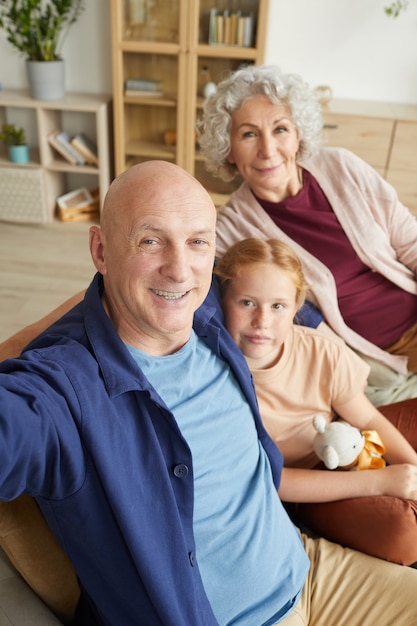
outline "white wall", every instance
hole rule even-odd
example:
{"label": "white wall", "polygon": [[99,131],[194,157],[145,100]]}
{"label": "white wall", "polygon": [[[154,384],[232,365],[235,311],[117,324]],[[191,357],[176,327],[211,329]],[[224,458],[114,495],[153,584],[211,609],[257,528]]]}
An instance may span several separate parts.
{"label": "white wall", "polygon": [[385,15],[384,6],[391,4],[391,0],[270,0],[270,15],[268,27],[266,62],[279,64],[284,71],[298,73],[312,85],[326,84],[331,86],[335,97],[411,103],[417,103],[417,1],[411,0],[406,10],[394,19]]}
{"label": "white wall", "polygon": [[[412,103],[417,103],[417,1],[411,0],[408,9],[395,20],[386,16],[382,8],[391,0],[270,0],[271,7],[268,28],[266,62],[279,64],[285,71],[300,73],[311,85],[326,84],[331,86],[336,97]],[[110,11],[110,0],[86,0],[87,9],[72,28],[62,51],[66,62],[66,88],[73,91],[111,92]],[[4,31],[0,31],[0,81],[6,87],[26,87],[24,60],[6,40]]]}

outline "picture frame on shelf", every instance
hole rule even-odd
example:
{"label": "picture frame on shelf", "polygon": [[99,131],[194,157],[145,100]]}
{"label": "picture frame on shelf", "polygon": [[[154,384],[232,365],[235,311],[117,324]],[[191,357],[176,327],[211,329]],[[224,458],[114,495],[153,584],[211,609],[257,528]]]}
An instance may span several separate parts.
{"label": "picture frame on shelf", "polygon": [[93,203],[93,199],[91,194],[86,187],[82,187],[62,195],[57,198],[57,204],[60,209],[79,208],[87,206]]}
{"label": "picture frame on shelf", "polygon": [[98,190],[91,192],[85,187],[80,187],[57,198],[58,216],[60,220],[65,222],[80,221],[88,221],[99,216],[99,194]]}

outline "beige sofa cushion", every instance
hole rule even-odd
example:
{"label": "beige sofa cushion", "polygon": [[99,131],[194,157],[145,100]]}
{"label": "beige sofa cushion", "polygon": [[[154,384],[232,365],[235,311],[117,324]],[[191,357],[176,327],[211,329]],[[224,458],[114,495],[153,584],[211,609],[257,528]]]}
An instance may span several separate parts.
{"label": "beige sofa cushion", "polygon": [[29,496],[24,494],[12,502],[0,502],[0,545],[16,569],[34,591],[64,624],[68,624],[72,622],[79,597],[80,591],[74,569],[68,558],[58,543],[47,525],[35,500]]}

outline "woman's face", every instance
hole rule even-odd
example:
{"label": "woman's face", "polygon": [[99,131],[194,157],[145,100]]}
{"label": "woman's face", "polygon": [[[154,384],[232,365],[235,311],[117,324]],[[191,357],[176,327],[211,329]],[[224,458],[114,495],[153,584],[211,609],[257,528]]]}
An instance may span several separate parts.
{"label": "woman's face", "polygon": [[260,198],[275,202],[283,200],[287,197],[296,195],[300,189],[301,183],[296,162],[296,156],[299,146],[299,140],[298,133],[291,118],[289,108],[285,105],[273,104],[267,96],[260,95],[245,101],[242,106],[232,114],[231,133],[230,137],[231,145],[228,161],[235,164],[239,172],[247,182],[254,193]]}
{"label": "woman's face", "polygon": [[232,337],[247,359],[249,366],[256,369],[262,369],[270,366],[278,360],[282,351],[282,346],[293,324],[293,319],[297,311],[297,288],[288,273],[272,263],[258,263],[254,265],[244,267],[238,276],[230,280],[223,296],[222,303],[226,325]]}

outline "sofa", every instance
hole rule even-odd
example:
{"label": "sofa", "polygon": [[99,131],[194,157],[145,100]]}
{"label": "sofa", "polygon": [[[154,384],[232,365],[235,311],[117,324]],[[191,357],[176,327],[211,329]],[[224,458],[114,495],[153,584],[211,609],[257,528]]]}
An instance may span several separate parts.
{"label": "sofa", "polygon": [[0,547],[6,555],[19,574],[62,624],[70,625],[73,621],[80,591],[75,571],[68,558],[53,536],[46,523],[35,500],[30,496],[23,494],[15,500],[8,502],[0,502]]}

